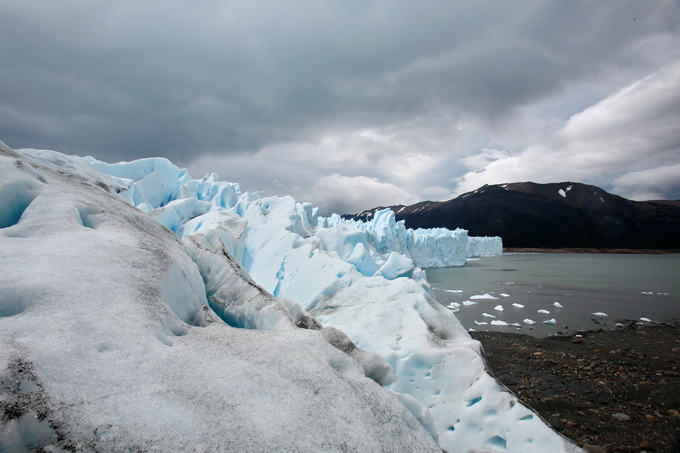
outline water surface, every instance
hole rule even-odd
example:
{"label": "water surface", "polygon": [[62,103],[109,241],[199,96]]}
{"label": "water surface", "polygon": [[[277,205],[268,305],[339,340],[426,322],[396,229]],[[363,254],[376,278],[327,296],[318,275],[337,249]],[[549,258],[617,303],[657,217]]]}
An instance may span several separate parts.
{"label": "water surface", "polygon": [[[456,315],[465,328],[490,331],[521,332],[537,336],[545,336],[601,327],[613,328],[618,321],[648,319],[654,323],[680,317],[680,254],[654,255],[539,253],[511,253],[497,256],[469,260],[466,266],[448,268],[426,269],[427,277],[439,302],[446,306],[452,303],[461,304]],[[494,320],[520,326],[494,326],[489,323]],[[543,321],[555,319],[556,325],[547,325]],[[537,324],[527,325],[525,319],[533,320]],[[465,305],[465,301],[477,303],[473,305]],[[537,313],[543,309],[550,313]],[[495,310],[500,305],[504,311]],[[556,307],[555,302],[563,307]],[[593,314],[602,313],[608,316]]]}

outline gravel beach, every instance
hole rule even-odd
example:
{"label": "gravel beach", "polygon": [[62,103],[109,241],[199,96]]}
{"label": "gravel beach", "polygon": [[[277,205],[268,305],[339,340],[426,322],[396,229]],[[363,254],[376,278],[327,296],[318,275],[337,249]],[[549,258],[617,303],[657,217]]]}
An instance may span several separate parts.
{"label": "gravel beach", "polygon": [[576,335],[540,338],[515,333],[471,332],[472,337],[482,342],[492,373],[527,405],[533,408],[554,428],[590,452],[680,452],[680,325],[675,321],[657,326],[641,326],[634,322],[627,322],[623,328],[582,332]]}

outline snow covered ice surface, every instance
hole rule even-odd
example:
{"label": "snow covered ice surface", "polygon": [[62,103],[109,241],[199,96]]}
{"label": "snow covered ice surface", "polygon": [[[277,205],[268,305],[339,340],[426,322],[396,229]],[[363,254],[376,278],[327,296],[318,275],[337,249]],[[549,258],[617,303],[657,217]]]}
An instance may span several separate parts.
{"label": "snow covered ice surface", "polygon": [[[22,150],[20,156],[2,146],[0,193],[7,202],[0,210],[0,364],[2,400],[18,410],[3,412],[0,442],[5,449],[38,448],[51,445],[64,450],[253,451],[438,451],[463,452],[476,448],[520,452],[563,452],[580,450],[551,429],[487,374],[478,343],[470,338],[450,311],[435,301],[420,266],[427,257],[421,249],[452,247],[454,260],[467,256],[466,233],[403,230],[389,213],[374,216],[372,225],[347,224],[336,216],[323,220],[311,205],[297,203],[290,197],[259,198],[213,176],[195,180],[163,158],[112,164],[45,151]],[[446,266],[450,260],[441,253],[433,259]]]}

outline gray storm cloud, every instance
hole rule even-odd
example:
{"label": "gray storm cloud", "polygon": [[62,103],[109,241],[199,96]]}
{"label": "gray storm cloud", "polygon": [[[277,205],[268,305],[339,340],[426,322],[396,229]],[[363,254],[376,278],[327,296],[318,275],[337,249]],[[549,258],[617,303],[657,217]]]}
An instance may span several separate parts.
{"label": "gray storm cloud", "polygon": [[[210,171],[208,163],[228,168],[228,178],[248,178],[243,184],[268,192],[310,194],[311,188],[335,174],[348,178],[366,178],[381,184],[361,186],[377,194],[389,185],[418,198],[447,196],[459,190],[455,182],[471,170],[462,162],[486,149],[513,146],[512,154],[530,146],[549,145],[555,126],[678,58],[680,13],[677,2],[666,0],[650,3],[623,0],[561,2],[525,0],[516,2],[366,1],[205,1],[93,2],[4,0],[0,5],[0,138],[12,147],[41,147],[113,161],[160,155],[197,171]],[[399,162],[420,162],[412,173],[399,169]],[[378,134],[382,142],[359,136],[362,131]],[[334,204],[334,197],[316,197],[316,202]],[[345,149],[329,143],[335,140],[346,144]],[[306,162],[304,171],[291,163]],[[423,161],[431,163],[427,173]]]}

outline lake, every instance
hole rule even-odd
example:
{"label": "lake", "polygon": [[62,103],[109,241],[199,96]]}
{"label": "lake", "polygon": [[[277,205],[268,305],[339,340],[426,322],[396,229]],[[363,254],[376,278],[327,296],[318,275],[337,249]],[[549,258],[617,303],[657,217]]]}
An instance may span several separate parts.
{"label": "lake", "polygon": [[[466,265],[459,267],[426,269],[427,278],[438,301],[445,306],[451,306],[465,328],[483,331],[519,332],[541,337],[587,329],[613,328],[619,320],[635,320],[649,324],[680,318],[680,254],[645,255],[629,254],[513,253],[508,253],[503,255],[470,259]],[[551,319],[556,324],[544,324]],[[516,325],[491,325],[507,323]],[[539,313],[539,309],[550,313]]]}

